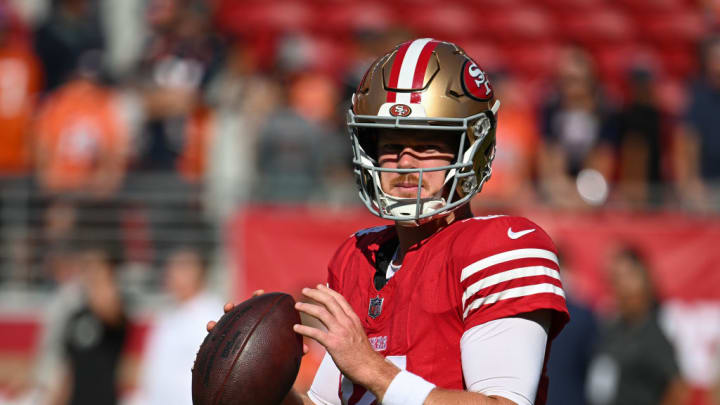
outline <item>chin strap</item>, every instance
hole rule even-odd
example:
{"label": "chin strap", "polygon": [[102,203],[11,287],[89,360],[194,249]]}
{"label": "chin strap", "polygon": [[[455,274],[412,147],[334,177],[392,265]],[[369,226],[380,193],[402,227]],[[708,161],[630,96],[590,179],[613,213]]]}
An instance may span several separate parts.
{"label": "chin strap", "polygon": [[413,198],[399,198],[393,197],[385,193],[381,190],[382,195],[380,200],[384,206],[383,209],[393,216],[412,218],[413,221],[417,217],[440,209],[446,205],[446,201],[443,197],[435,198],[428,198],[420,199],[421,213],[416,212],[418,207],[417,199]]}

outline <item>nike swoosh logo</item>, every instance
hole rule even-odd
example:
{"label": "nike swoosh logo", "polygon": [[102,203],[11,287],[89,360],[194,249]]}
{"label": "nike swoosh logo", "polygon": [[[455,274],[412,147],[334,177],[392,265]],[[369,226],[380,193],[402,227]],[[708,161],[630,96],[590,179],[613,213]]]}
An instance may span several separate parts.
{"label": "nike swoosh logo", "polygon": [[511,239],[517,239],[530,233],[536,230],[534,229],[529,229],[516,232],[513,232],[511,227],[509,227],[507,232],[507,236]]}

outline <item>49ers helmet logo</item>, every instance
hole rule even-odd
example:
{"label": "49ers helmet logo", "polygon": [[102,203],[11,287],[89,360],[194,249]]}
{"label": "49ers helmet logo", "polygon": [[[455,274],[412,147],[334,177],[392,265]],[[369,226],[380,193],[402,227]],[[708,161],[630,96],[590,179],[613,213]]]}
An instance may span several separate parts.
{"label": "49ers helmet logo", "polygon": [[391,106],[389,110],[390,115],[397,117],[406,117],[410,115],[412,111],[410,107],[404,104],[396,104],[392,106]]}
{"label": "49ers helmet logo", "polygon": [[470,60],[466,60],[463,65],[461,79],[463,89],[468,96],[479,101],[485,101],[491,99],[493,96],[493,90],[488,80],[486,73],[480,69],[476,63]]}

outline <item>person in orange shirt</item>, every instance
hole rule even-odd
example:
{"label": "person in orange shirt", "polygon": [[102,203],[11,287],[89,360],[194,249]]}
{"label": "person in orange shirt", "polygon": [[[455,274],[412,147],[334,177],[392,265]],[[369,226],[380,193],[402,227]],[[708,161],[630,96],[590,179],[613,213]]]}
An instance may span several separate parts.
{"label": "person in orange shirt", "polygon": [[38,181],[41,188],[50,194],[76,193],[101,197],[108,197],[119,187],[124,177],[127,162],[128,140],[127,127],[120,112],[116,93],[110,88],[101,85],[90,78],[81,76],[62,87],[49,97],[37,119],[36,136],[36,157]]}

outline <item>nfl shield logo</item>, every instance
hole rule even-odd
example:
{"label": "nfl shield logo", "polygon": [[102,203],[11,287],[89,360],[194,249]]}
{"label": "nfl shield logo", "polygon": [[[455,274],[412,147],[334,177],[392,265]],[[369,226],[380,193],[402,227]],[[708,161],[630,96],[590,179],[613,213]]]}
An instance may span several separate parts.
{"label": "nfl shield logo", "polygon": [[370,299],[368,314],[370,317],[374,319],[380,316],[382,310],[382,306],[384,298],[380,298],[378,295],[377,297],[373,298]]}

